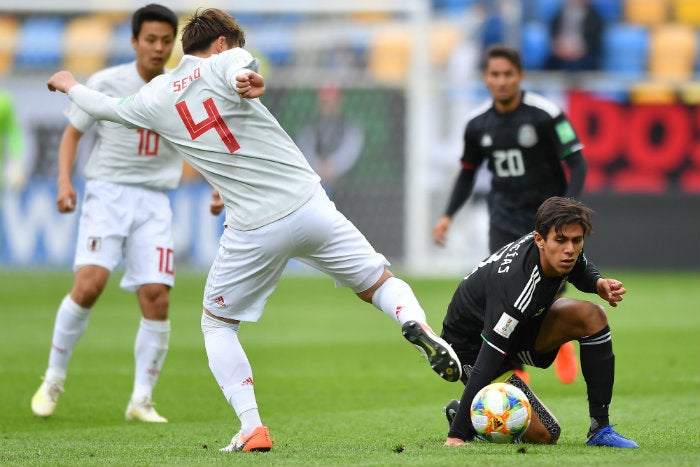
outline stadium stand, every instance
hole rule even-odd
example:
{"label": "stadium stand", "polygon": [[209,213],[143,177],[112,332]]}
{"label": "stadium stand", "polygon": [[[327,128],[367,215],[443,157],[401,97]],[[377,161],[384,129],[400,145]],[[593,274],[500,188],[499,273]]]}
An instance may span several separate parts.
{"label": "stadium stand", "polygon": [[440,66],[445,65],[461,40],[463,32],[455,25],[443,20],[431,25],[430,39],[431,49],[431,63]]}
{"label": "stadium stand", "polygon": [[245,33],[247,37],[246,42],[254,46],[256,50],[264,55],[269,62],[276,66],[281,67],[293,64],[295,49],[293,41],[289,38],[295,37],[296,24],[292,22],[280,21],[275,20],[266,27],[253,30],[249,33]]}
{"label": "stadium stand", "polygon": [[409,65],[411,38],[408,31],[404,28],[396,26],[397,27],[387,27],[378,31],[371,40],[369,52],[368,65],[370,73],[376,80],[387,82],[393,82],[402,80],[406,75]]}
{"label": "stadium stand", "polygon": [[673,14],[675,20],[679,22],[688,24],[695,27],[700,27],[700,1],[696,0],[672,0]]}
{"label": "stadium stand", "polygon": [[18,38],[19,21],[14,16],[0,16],[0,75],[7,74],[12,68],[14,59],[14,55]]}
{"label": "stadium stand", "polygon": [[105,66],[107,61],[107,52],[112,40],[112,30],[113,24],[109,16],[105,15],[95,14],[73,18],[66,24],[64,42],[64,55],[63,66],[77,74],[87,76],[99,70]]}
{"label": "stadium stand", "polygon": [[132,31],[131,28],[131,22],[130,18],[114,24],[112,30],[110,46],[108,50],[108,65],[113,65],[127,62],[134,59],[134,51],[131,42]]}
{"label": "stadium stand", "polygon": [[608,25],[603,34],[603,71],[611,73],[627,75],[632,78],[642,78],[646,72],[649,48],[649,32],[647,28],[639,25],[627,23],[617,23]]}
{"label": "stadium stand", "polygon": [[22,22],[18,32],[18,38],[17,49],[14,63],[16,67],[26,69],[40,69],[59,66],[62,60],[63,50],[63,40],[65,29],[65,20],[63,16],[40,16],[38,17],[29,17]]}
{"label": "stadium stand", "polygon": [[600,14],[607,23],[613,23],[622,21],[623,17],[623,9],[622,0],[589,0],[591,4]]}
{"label": "stadium stand", "polygon": [[644,81],[632,84],[629,91],[629,99],[632,104],[645,104],[656,105],[671,104],[677,102],[677,96],[674,87],[668,82],[652,80],[654,81]]}
{"label": "stadium stand", "polygon": [[562,7],[565,0],[534,0],[532,8],[533,6],[535,17],[538,18],[547,28],[556,14]]}
{"label": "stadium stand", "polygon": [[670,6],[668,0],[625,0],[624,13],[624,20],[630,23],[647,26],[659,25],[667,22],[670,18]]}
{"label": "stadium stand", "polygon": [[550,39],[548,29],[544,24],[537,22],[528,22],[521,27],[521,44],[520,49],[522,62],[524,70],[539,70],[544,68],[549,55],[549,47]]}
{"label": "stadium stand", "polygon": [[[666,95],[661,87],[644,84],[649,80],[673,78],[687,79],[700,71],[700,0],[589,0],[606,21],[602,70],[641,83],[640,90],[648,90],[652,100]],[[241,13],[239,20],[246,28],[249,48],[259,54],[263,61],[276,68],[307,65],[329,67],[348,58],[343,53],[358,57],[356,63],[379,81],[392,81],[404,79],[409,68],[411,37],[391,20],[391,13],[377,13],[370,19],[356,12],[354,34],[333,30],[329,40],[317,40],[328,36],[329,25],[318,20],[309,22],[302,14]],[[14,69],[43,69],[64,66],[84,76],[102,67],[133,60],[129,15],[113,16],[85,12],[48,15],[0,16],[0,75],[12,73]],[[434,16],[430,29],[431,65],[444,68],[456,53],[462,53],[459,44],[479,31],[482,48],[495,41],[516,40],[522,54],[524,68],[529,71],[545,70],[549,47],[549,22],[566,0],[510,0],[515,4],[519,2],[521,17],[518,34],[504,35],[503,21],[492,17],[494,4],[485,0],[431,0]],[[465,32],[466,17],[479,29]],[[302,46],[300,41],[290,40],[301,35],[313,39]],[[181,51],[174,54],[171,66],[181,57]]]}
{"label": "stadium stand", "polygon": [[648,71],[652,78],[658,78],[676,80],[685,80],[690,78],[694,70],[697,53],[697,33],[690,25],[677,23],[668,23],[652,28],[650,39]]}
{"label": "stadium stand", "polygon": [[434,10],[439,13],[444,13],[449,14],[456,13],[460,13],[470,8],[477,3],[477,0],[432,0],[431,3]]}
{"label": "stadium stand", "polygon": [[[700,45],[697,46],[695,61],[695,67],[694,69],[695,73],[700,73]],[[700,28],[699,28],[697,29],[696,30],[696,44],[700,44]]]}

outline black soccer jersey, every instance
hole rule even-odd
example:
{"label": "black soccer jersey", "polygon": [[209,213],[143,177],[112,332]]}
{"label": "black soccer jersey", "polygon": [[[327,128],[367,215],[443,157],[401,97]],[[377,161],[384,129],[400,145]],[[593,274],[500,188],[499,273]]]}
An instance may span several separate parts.
{"label": "black soccer jersey", "polygon": [[[524,323],[547,312],[553,302],[562,282],[567,280],[583,292],[596,292],[596,280],[601,277],[596,267],[581,253],[569,276],[546,278],[541,269],[539,251],[531,233],[503,247],[479,264],[459,285],[448,308],[443,324],[443,335],[457,352],[478,349],[482,344],[482,340],[505,356],[511,352],[511,345]],[[461,363],[473,364],[474,360]]]}
{"label": "black soccer jersey", "polygon": [[538,332],[537,326],[528,326],[543,318],[552,304],[562,282],[566,279],[583,292],[595,292],[597,279],[601,277],[594,265],[587,261],[582,251],[569,275],[564,277],[546,278],[540,266],[540,254],[531,233],[503,247],[478,265],[459,285],[448,308],[443,324],[442,336],[455,350],[462,364],[473,365],[473,369],[466,384],[457,414],[447,436],[470,440],[474,433],[468,416],[463,416],[477,392],[509,367],[507,359],[520,350],[522,342],[535,342],[530,334]]}
{"label": "black soccer jersey", "polygon": [[567,118],[557,105],[539,94],[523,91],[521,102],[514,111],[506,114],[499,113],[491,102],[483,106],[467,124],[464,135],[464,150],[461,160],[463,167],[476,169],[484,160],[488,160],[488,168],[492,174],[492,188],[489,194],[489,207],[491,222],[503,230],[519,236],[532,229],[535,211],[543,201],[552,196],[562,196],[566,193],[567,182],[561,161],[573,153],[582,149],[582,145]]}

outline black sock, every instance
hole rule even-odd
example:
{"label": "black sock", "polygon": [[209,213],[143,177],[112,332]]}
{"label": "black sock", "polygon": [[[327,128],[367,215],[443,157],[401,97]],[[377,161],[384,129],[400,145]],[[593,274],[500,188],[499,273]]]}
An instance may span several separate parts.
{"label": "black sock", "polygon": [[580,339],[580,354],[581,370],[586,383],[589,407],[589,414],[591,418],[591,432],[595,432],[600,428],[609,425],[609,405],[611,401],[614,379],[615,358],[613,353],[610,329],[607,325],[604,329],[592,335],[587,336]]}

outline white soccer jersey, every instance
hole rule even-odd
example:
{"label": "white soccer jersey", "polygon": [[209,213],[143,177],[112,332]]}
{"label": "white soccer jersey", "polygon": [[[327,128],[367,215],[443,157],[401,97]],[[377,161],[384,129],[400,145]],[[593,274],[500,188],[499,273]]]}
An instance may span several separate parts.
{"label": "white soccer jersey", "polygon": [[[96,179],[122,184],[134,185],[164,191],[176,188],[182,175],[182,158],[171,145],[151,130],[128,128],[120,124],[107,121],[98,121],[97,139],[85,168],[85,178]],[[89,78],[87,86],[113,97],[123,97],[135,94],[146,83],[138,73],[135,61],[101,70]],[[84,133],[88,131],[97,120],[73,103],[66,113],[70,122],[75,128]]]}
{"label": "white soccer jersey", "polygon": [[74,86],[68,94],[72,100],[93,115],[135,127],[150,128],[174,144],[190,164],[198,170],[220,192],[227,209],[226,224],[240,230],[255,229],[288,215],[307,201],[321,181],[293,141],[259,99],[244,99],[235,92],[235,78],[253,64],[253,58],[245,49],[235,48],[205,59],[186,55],[170,74],[157,77],[130,99],[117,100],[104,97],[83,86]]}

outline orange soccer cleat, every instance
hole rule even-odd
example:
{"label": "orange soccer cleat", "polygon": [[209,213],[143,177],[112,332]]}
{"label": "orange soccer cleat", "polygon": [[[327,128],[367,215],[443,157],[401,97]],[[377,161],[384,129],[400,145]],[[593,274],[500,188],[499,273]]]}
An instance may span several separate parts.
{"label": "orange soccer cleat", "polygon": [[232,439],[230,444],[226,447],[219,450],[225,452],[241,451],[245,452],[256,451],[270,451],[273,443],[270,437],[268,428],[264,426],[259,426],[249,434],[246,435],[241,432],[237,433]]}

